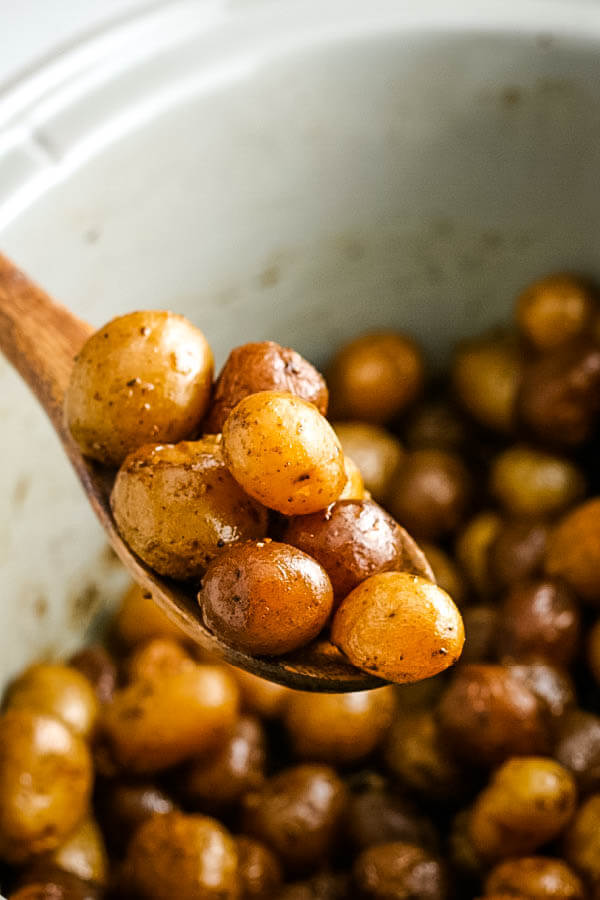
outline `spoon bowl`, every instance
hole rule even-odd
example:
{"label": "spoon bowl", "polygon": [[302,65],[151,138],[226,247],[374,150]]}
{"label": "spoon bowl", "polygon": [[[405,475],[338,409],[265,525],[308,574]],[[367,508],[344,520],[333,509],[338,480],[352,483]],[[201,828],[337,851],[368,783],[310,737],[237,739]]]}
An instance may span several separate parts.
{"label": "spoon bowl", "polygon": [[[114,472],[83,456],[65,424],[63,412],[64,398],[75,356],[92,332],[93,328],[53,300],[10,261],[0,253],[0,349],[26,382],[44,409],[53,426],[114,551],[135,581],[151,593],[161,608],[197,644],[231,664],[266,679],[297,689],[325,692],[344,692],[364,690],[382,686],[385,682],[352,666],[328,640],[320,639],[297,651],[278,658],[253,657],[224,643],[204,625],[194,589],[160,576],[144,564],[129,548],[117,531],[109,503]],[[415,544],[412,550],[417,556],[422,554]]]}

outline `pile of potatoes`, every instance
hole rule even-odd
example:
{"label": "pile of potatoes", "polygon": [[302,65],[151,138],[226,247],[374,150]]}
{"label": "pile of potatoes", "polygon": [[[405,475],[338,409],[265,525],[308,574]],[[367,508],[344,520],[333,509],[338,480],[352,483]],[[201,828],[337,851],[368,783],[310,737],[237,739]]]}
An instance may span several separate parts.
{"label": "pile of potatoes", "polygon": [[[76,358],[65,404],[66,422],[84,454],[108,466],[118,466],[110,502],[120,534],[142,561],[160,575],[188,582],[197,593],[204,625],[227,644],[252,656],[282,656],[306,645],[323,633],[359,668],[392,681],[407,682],[429,677],[453,664],[460,654],[465,635],[460,614],[449,595],[435,583],[427,560],[402,527],[366,491],[360,465],[342,450],[340,439],[326,418],[330,394],[322,375],[298,353],[268,340],[234,348],[213,386],[213,357],[203,333],[182,317],[161,311],[135,313],[114,319],[91,337]],[[422,356],[412,340],[390,333],[360,340],[343,349],[331,368],[332,396],[341,409],[354,414],[376,397],[377,413],[387,418],[402,413],[422,391],[424,376]],[[363,368],[375,362],[378,385],[365,384]]]}

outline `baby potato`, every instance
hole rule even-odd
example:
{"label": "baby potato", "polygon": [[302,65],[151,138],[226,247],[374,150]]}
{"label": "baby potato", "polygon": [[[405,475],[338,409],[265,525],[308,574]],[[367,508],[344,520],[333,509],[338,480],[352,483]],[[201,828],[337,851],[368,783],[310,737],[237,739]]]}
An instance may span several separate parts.
{"label": "baby potato", "polygon": [[282,884],[283,878],[280,864],[274,853],[263,843],[244,836],[235,837],[236,848],[238,857],[238,870],[241,886],[242,900],[268,900],[268,898],[274,898]]}
{"label": "baby potato", "polygon": [[9,896],[9,900],[103,900],[104,892],[100,886],[84,881],[69,873],[57,869],[36,867],[31,873],[31,879],[27,877],[23,886]]}
{"label": "baby potato", "polygon": [[511,432],[514,426],[517,394],[521,378],[522,355],[516,342],[503,336],[484,336],[459,346],[454,357],[451,374],[456,396],[463,408],[480,424],[500,432]]}
{"label": "baby potato", "polygon": [[587,798],[581,805],[575,814],[566,831],[564,843],[564,851],[567,861],[583,876],[593,885],[600,886],[600,794],[596,793]]}
{"label": "baby potato", "polygon": [[125,670],[128,681],[135,681],[139,679],[150,679],[159,678],[180,671],[191,659],[190,655],[182,645],[176,640],[165,638],[156,638],[136,648],[126,661]]}
{"label": "baby potato", "polygon": [[257,788],[265,778],[266,756],[267,750],[265,732],[259,720],[250,716],[240,716],[227,740],[211,752],[200,755],[189,762],[181,776],[180,785],[186,799],[204,811],[216,811],[225,809],[238,801],[245,792]]}
{"label": "baby potato", "polygon": [[[450,595],[459,608],[467,596],[467,587],[463,574],[454,560],[449,554],[436,544],[425,542],[420,542],[420,547],[432,571],[434,582]],[[419,574],[426,576],[424,572],[413,572]]]}
{"label": "baby potato", "polygon": [[376,690],[339,694],[318,694],[297,691],[289,697],[283,719],[295,754],[302,758],[339,765],[353,763],[370,754],[380,743],[389,729],[397,707],[394,688],[387,686]]}
{"label": "baby potato", "polygon": [[486,895],[505,894],[511,897],[522,896],[528,900],[585,900],[586,893],[580,878],[561,860],[549,857],[535,856],[507,860],[497,865],[490,873],[486,880]]}
{"label": "baby potato", "polygon": [[480,597],[485,597],[491,593],[492,586],[490,576],[489,555],[490,549],[500,530],[502,524],[500,516],[494,511],[483,511],[469,520],[457,537],[455,550],[456,556],[471,585]]}
{"label": "baby potato", "polygon": [[383,503],[387,496],[390,483],[404,457],[404,451],[398,439],[382,428],[366,422],[348,421],[350,422],[336,422],[333,426],[342,446],[345,455],[351,457],[358,467],[362,476],[365,488],[377,500]]}
{"label": "baby potato", "polygon": [[238,668],[231,667],[231,673],[234,677],[239,687],[243,709],[255,715],[265,719],[272,719],[277,717],[283,712],[288,697],[296,692],[291,689]]}
{"label": "baby potato", "polygon": [[145,820],[153,816],[167,815],[175,809],[172,799],[153,782],[136,779],[127,781],[113,780],[103,782],[97,798],[100,820],[106,837],[115,853],[121,853],[133,834]]}
{"label": "baby potato", "polygon": [[579,605],[574,594],[563,581],[552,579],[536,579],[518,583],[512,587],[501,608],[499,635],[499,647],[502,657],[517,660],[545,659],[558,665],[569,666],[573,659],[579,643],[580,621]]}
{"label": "baby potato", "polygon": [[580,796],[600,791],[600,716],[581,709],[573,709],[566,714],[561,721],[553,751],[553,756],[572,773],[576,781]]}
{"label": "baby potato", "polygon": [[297,352],[271,341],[263,341],[244,344],[231,351],[216,381],[211,408],[203,427],[205,433],[221,433],[226,420],[236,405],[248,395],[264,391],[288,392],[314,404],[322,415],[326,415],[328,404],[328,391],[323,377],[312,365]]}
{"label": "baby potato", "polygon": [[92,782],[92,760],[88,749],[82,738],[58,719],[25,708],[7,710],[0,719],[0,857],[12,863],[20,863],[34,855],[56,848],[82,819],[88,806]]}
{"label": "baby potato", "polygon": [[150,818],[136,832],[128,848],[127,859],[132,885],[135,891],[148,900],[240,900],[240,887],[238,869],[238,857],[235,840],[220,823],[209,817],[174,812],[167,815]]}
{"label": "baby potato", "polygon": [[481,857],[491,862],[517,855],[528,854],[557,837],[568,823],[574,811],[576,802],[576,789],[572,775],[556,761],[544,757],[524,756],[510,759],[495,772],[489,785],[477,797],[470,818],[469,831],[474,847]]}
{"label": "baby potato", "polygon": [[546,552],[545,568],[549,575],[564,579],[581,598],[596,606],[600,605],[600,497],[595,497],[581,504],[567,514],[551,533]]}
{"label": "baby potato", "polygon": [[403,572],[387,572],[371,576],[354,589],[342,602],[335,614],[332,625],[332,640],[348,657],[354,665],[388,680],[401,683],[416,681],[437,674],[455,663],[460,655],[464,641],[464,630],[460,613],[451,599],[441,588],[426,579]]}
{"label": "baby potato", "polygon": [[517,516],[536,516],[541,518],[563,512],[585,493],[585,480],[580,469],[567,459],[523,445],[514,445],[497,456],[491,467],[490,485],[492,493],[508,513]]}
{"label": "baby potato", "polygon": [[124,595],[119,609],[114,619],[115,631],[118,638],[127,646],[132,646],[154,638],[163,637],[187,640],[187,636],[177,624],[171,620],[154,600],[151,593],[134,582]]}
{"label": "baby potato", "polygon": [[396,790],[380,775],[369,772],[362,778],[357,778],[351,795],[346,820],[346,833],[352,848],[359,852],[371,846],[392,841],[401,841],[432,849],[437,846],[438,840],[435,827],[426,814],[419,810],[418,805],[401,792]]}
{"label": "baby potato", "polygon": [[448,900],[448,887],[446,875],[441,863],[422,848],[398,841],[376,845],[364,850],[355,860],[352,873],[356,895],[363,900],[411,900],[415,898],[422,900]]}
{"label": "baby potato", "polygon": [[89,338],[75,360],[65,398],[65,420],[83,454],[108,465],[119,466],[129,453],[147,443],[177,442],[191,436],[199,427],[209,405],[213,372],[213,355],[203,333],[183,317],[166,311],[141,311],[115,318]]}
{"label": "baby potato", "polygon": [[327,860],[338,837],[347,803],[347,790],[335,770],[326,765],[302,764],[282,771],[268,779],[259,790],[247,794],[243,801],[242,829],[244,833],[263,842],[273,850],[290,872],[301,872],[313,870],[321,863]]}
{"label": "baby potato", "polygon": [[466,607],[462,612],[466,638],[460,662],[466,664],[488,662],[496,657],[496,650],[499,621],[499,612],[497,606],[491,603],[484,603]]}
{"label": "baby potato", "polygon": [[548,522],[540,519],[518,518],[502,522],[494,538],[488,548],[488,555],[489,576],[493,588],[509,587],[516,585],[541,573],[550,529]]}
{"label": "baby potato", "polygon": [[321,564],[329,576],[337,601],[341,600],[368,577],[379,572],[392,570],[409,572],[433,581],[433,574],[424,556],[401,526],[377,504],[370,500],[340,500],[328,508],[306,516],[295,517],[290,520],[283,534],[283,540],[310,555]]}
{"label": "baby potato", "polygon": [[86,739],[90,739],[97,722],[99,706],[95,692],[88,679],[73,667],[56,663],[41,663],[30,666],[14,681],[7,692],[5,706],[9,709],[28,709],[58,718],[75,733]]}
{"label": "baby potato", "polygon": [[133,551],[148,565],[160,574],[180,579],[199,577],[221,548],[235,541],[264,536],[267,528],[267,511],[245,494],[226,468],[220,446],[210,441],[202,440],[171,445],[148,445],[129,455],[118,472],[111,495],[111,507],[121,535]]}
{"label": "baby potato", "polygon": [[198,665],[191,660],[184,660],[179,669],[170,671],[158,670],[155,678],[139,678],[116,692],[111,703],[104,708],[101,720],[103,735],[111,754],[117,765],[130,772],[144,774],[163,770],[197,754],[208,751],[220,745],[227,739],[237,720],[239,696],[235,681],[223,666]]}
{"label": "baby potato", "polygon": [[241,542],[226,549],[209,565],[198,596],[206,626],[229,644],[255,655],[281,655],[308,643],[319,634],[329,617],[333,606],[333,590],[326,572],[318,562],[303,552],[286,544],[268,541]]}
{"label": "baby potato", "polygon": [[69,665],[83,675],[91,685],[99,702],[104,703],[111,699],[117,682],[117,668],[111,656],[101,644],[93,644],[82,649],[72,656],[69,661]]}
{"label": "baby potato", "polygon": [[516,311],[516,319],[520,329],[525,336],[538,351],[547,352],[567,344],[585,333],[590,326],[596,307],[595,299],[589,286],[582,280],[567,273],[557,273],[546,277],[528,286],[517,298]]}
{"label": "baby potato", "polygon": [[402,710],[401,714],[394,723],[386,739],[384,747],[384,758],[388,770],[409,790],[433,801],[443,801],[460,796],[467,782],[464,771],[448,751],[447,743],[439,728],[437,720],[431,710],[406,711]]}
{"label": "baby potato", "polygon": [[403,412],[416,398],[421,391],[424,379],[424,366],[421,352],[415,342],[402,333],[388,332],[362,335],[344,345],[335,355],[327,371],[327,378],[330,388],[331,404],[339,418],[358,419],[379,424],[386,422]]}
{"label": "baby potato", "polygon": [[268,507],[288,515],[308,514],[324,508],[339,497],[346,483],[343,453],[339,441],[330,425],[313,405],[289,393],[269,391],[246,396],[234,409],[223,426],[223,454],[225,462],[234,478],[251,497]]}
{"label": "baby potato", "polygon": [[470,499],[471,483],[469,473],[458,455],[439,450],[411,451],[392,480],[386,502],[390,511],[403,526],[418,539],[435,540],[456,530],[462,521]]}

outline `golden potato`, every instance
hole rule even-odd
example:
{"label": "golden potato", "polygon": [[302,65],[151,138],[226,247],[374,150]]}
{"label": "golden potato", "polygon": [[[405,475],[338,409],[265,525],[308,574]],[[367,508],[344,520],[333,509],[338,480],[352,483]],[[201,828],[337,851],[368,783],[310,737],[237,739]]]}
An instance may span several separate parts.
{"label": "golden potato", "polygon": [[495,772],[489,785],[477,796],[470,819],[469,832],[476,851],[486,860],[491,861],[530,853],[558,836],[570,820],[576,805],[576,790],[573,776],[556,761],[544,757],[524,756],[510,759]]}
{"label": "golden potato", "polygon": [[90,337],[76,358],[65,398],[65,416],[68,427],[84,454],[109,465],[118,466],[130,452],[148,443],[176,442],[192,436],[199,427],[209,405],[213,371],[213,354],[202,332],[183,317],[164,311],[144,311],[131,313],[114,319]]}
{"label": "golden potato", "polygon": [[364,422],[348,421],[350,422],[335,422],[333,426],[342,446],[345,455],[351,457],[358,467],[363,478],[365,489],[371,493],[376,500],[384,502],[392,479],[404,458],[404,451],[398,439],[380,427]]}
{"label": "golden potato", "polygon": [[539,350],[545,352],[553,350],[584,334],[590,326],[596,307],[595,298],[590,288],[583,280],[566,273],[558,273],[546,277],[528,286],[517,298],[516,311],[516,320],[524,336]]}
{"label": "golden potato", "polygon": [[397,707],[394,688],[387,686],[376,690],[339,694],[316,694],[298,691],[289,697],[283,719],[295,754],[302,758],[341,765],[355,762],[371,753],[381,742],[388,730]]}
{"label": "golden potato", "polygon": [[257,655],[281,655],[306,644],[318,635],[327,621],[333,607],[333,590],[327,574],[320,564],[305,553],[286,544],[267,540],[255,542],[240,542],[224,550],[210,565],[203,579],[198,598],[206,626],[229,644]]}
{"label": "golden potato", "polygon": [[[432,571],[434,581],[451,596],[455,603],[460,607],[467,595],[467,587],[464,576],[455,561],[449,554],[436,544],[425,542],[420,542],[420,547]],[[415,574],[424,574],[416,572]]]}
{"label": "golden potato", "polygon": [[282,884],[283,878],[280,864],[274,853],[263,843],[244,836],[240,836],[235,838],[239,864],[238,868],[243,900],[268,900],[268,898],[274,898]]}
{"label": "golden potato", "polygon": [[73,667],[56,663],[41,663],[30,666],[11,685],[6,696],[5,707],[11,709],[27,709],[59,718],[75,733],[86,739],[90,738],[96,725],[99,709],[98,699],[88,679]]}
{"label": "golden potato", "polygon": [[568,459],[523,445],[514,445],[497,456],[492,464],[490,476],[490,490],[508,514],[516,516],[532,516],[543,517],[562,512],[583,496],[586,486],[584,477],[580,469]]}
{"label": "golden potato", "polygon": [[345,455],[344,458],[344,465],[346,477],[346,482],[343,490],[339,497],[340,500],[361,500],[365,498],[365,491],[364,480],[358,467],[351,458]]}
{"label": "golden potato", "polygon": [[213,442],[202,440],[171,445],[148,445],[129,455],[117,475],[111,495],[111,505],[118,529],[132,550],[148,565],[160,574],[181,579],[198,577],[223,547],[235,541],[264,536],[267,528],[267,511],[245,494],[226,468],[220,447]]}
{"label": "golden potato", "polygon": [[504,894],[511,897],[522,895],[529,900],[585,900],[586,894],[581,879],[563,861],[549,857],[536,856],[519,858],[505,861],[497,865],[490,873],[486,880],[486,894]]}
{"label": "golden potato", "polygon": [[433,574],[423,554],[403,528],[383,509],[372,500],[339,500],[325,510],[308,515],[291,518],[283,533],[283,540],[306,553],[318,561],[326,571],[331,581],[337,602],[341,600],[368,577],[379,572],[394,570],[410,572],[433,581]]}
{"label": "golden potato", "polygon": [[52,851],[36,858],[35,863],[48,864],[75,875],[83,881],[91,881],[100,885],[106,885],[108,878],[108,860],[102,833],[95,819],[90,815],[81,821],[74,831],[69,834],[65,841]]}
{"label": "golden potato", "polygon": [[82,738],[71,730],[60,720],[29,709],[11,709],[0,716],[0,857],[10,862],[23,862],[32,856],[56,848],[82,819],[88,806],[92,782],[92,760],[88,749]]}
{"label": "golden potato", "polygon": [[124,595],[119,609],[114,619],[115,630],[118,637],[128,647],[154,638],[163,637],[187,640],[187,636],[177,624],[171,620],[158,604],[154,600],[151,593],[134,582]]}
{"label": "golden potato", "polygon": [[600,605],[600,497],[595,497],[581,504],[567,514],[550,535],[546,552],[545,568],[549,575],[563,578],[581,598],[595,605]]}
{"label": "golden potato", "polygon": [[237,686],[228,671],[223,666],[202,666],[186,659],[177,671],[158,671],[155,678],[139,678],[116,692],[112,701],[104,708],[101,721],[104,738],[117,765],[132,773],[148,773],[162,770],[220,745],[227,739],[237,720],[239,697]]}
{"label": "golden potato", "polygon": [[399,841],[375,845],[363,851],[355,860],[352,872],[353,883],[357,896],[364,900],[411,900],[415,898],[422,900],[448,900],[448,886],[446,873],[440,861],[422,848]]}
{"label": "golden potato", "polygon": [[399,415],[415,400],[423,387],[424,367],[421,351],[413,340],[403,334],[391,332],[365,334],[345,344],[335,355],[327,371],[331,405],[335,415],[341,418],[356,419],[381,424]]}
{"label": "golden potato", "polygon": [[521,379],[522,355],[517,344],[509,338],[493,336],[479,338],[459,346],[455,354],[451,374],[457,399],[465,410],[479,423],[489,428],[502,432],[511,432],[515,423],[517,393]]}
{"label": "golden potato", "polygon": [[126,661],[124,668],[128,681],[134,681],[140,679],[154,679],[179,671],[190,661],[191,657],[184,646],[175,639],[163,638],[156,638],[136,647]]}
{"label": "golden potato", "polygon": [[344,459],[340,444],[331,426],[313,405],[291,394],[272,391],[264,391],[247,397],[236,406],[223,426],[223,455],[230,472],[248,494],[266,506],[288,515],[306,514],[324,508],[339,497],[346,483]]}
{"label": "golden potato", "polygon": [[600,794],[596,793],[585,800],[575,814],[566,831],[564,843],[564,851],[567,861],[592,884],[600,885]]}
{"label": "golden potato", "polygon": [[296,692],[291,689],[238,668],[231,667],[230,670],[239,687],[243,709],[249,712],[266,719],[277,718],[283,711],[288,697]]}
{"label": "golden potato", "polygon": [[489,555],[490,549],[500,530],[502,524],[500,516],[496,512],[484,511],[470,519],[457,537],[455,552],[457,559],[471,584],[479,596],[484,597],[490,593],[492,586],[490,582]]}
{"label": "golden potato", "polygon": [[31,871],[26,873],[22,880],[23,886],[9,896],[9,900],[103,900],[104,892],[101,886],[84,881],[69,873],[50,867],[34,866]]}
{"label": "golden potato", "polygon": [[237,404],[248,395],[263,391],[279,391],[291,393],[315,405],[321,414],[326,415],[328,404],[328,391],[323,377],[312,365],[297,352],[271,341],[264,341],[244,344],[231,351],[216,381],[212,403],[204,428],[205,433],[221,433],[227,418]]}
{"label": "golden potato", "polygon": [[372,576],[364,581],[343,600],[334,617],[332,625],[332,640],[348,657],[355,666],[389,680],[401,683],[415,681],[437,674],[455,663],[460,655],[464,641],[464,630],[460,613],[449,596],[435,584],[418,576],[397,572],[388,572]]}
{"label": "golden potato", "polygon": [[174,812],[167,815],[150,818],[136,832],[129,846],[127,856],[131,881],[135,890],[148,900],[239,900],[241,889],[238,872],[238,857],[235,840],[219,822],[208,817]]}

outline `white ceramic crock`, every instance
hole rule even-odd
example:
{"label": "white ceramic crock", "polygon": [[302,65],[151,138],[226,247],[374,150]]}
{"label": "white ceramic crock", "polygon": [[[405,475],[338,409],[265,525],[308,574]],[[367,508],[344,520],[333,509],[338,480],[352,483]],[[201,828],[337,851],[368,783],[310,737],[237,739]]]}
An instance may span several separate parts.
{"label": "white ceramic crock", "polygon": [[[519,285],[553,268],[569,267],[600,276],[600,7],[594,2],[402,2],[398,0],[191,1],[160,4],[61,53],[0,95],[0,246],[75,311],[98,325],[120,311],[143,307],[169,307],[190,316],[208,335],[220,360],[230,345],[267,336],[289,343],[319,363],[339,341],[367,327],[394,326],[408,329],[423,341],[435,365],[455,339],[505,317]],[[101,534],[42,414],[6,363],[0,362],[1,457],[0,476],[0,685],[30,658],[70,651],[92,631],[122,583],[122,574],[107,554]]]}

